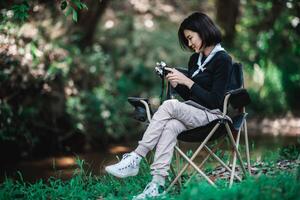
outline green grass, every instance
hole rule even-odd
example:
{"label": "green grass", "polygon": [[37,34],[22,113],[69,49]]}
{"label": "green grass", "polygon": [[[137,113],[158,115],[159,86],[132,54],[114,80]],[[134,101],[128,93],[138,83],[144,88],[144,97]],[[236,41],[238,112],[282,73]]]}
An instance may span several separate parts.
{"label": "green grass", "polygon": [[[117,179],[108,175],[97,177],[88,172],[83,169],[84,163],[82,160],[77,160],[78,168],[71,179],[67,181],[51,178],[47,181],[39,180],[32,184],[23,181],[21,173],[19,180],[6,179],[0,186],[0,199],[6,200],[15,199],[26,199],[30,200],[43,199],[121,199],[130,199],[135,195],[142,191],[147,183],[151,180],[149,173],[149,165],[143,160],[140,172],[138,176],[125,179]],[[211,187],[205,180],[192,181],[184,188],[171,193],[165,196],[165,199],[187,200],[194,199],[244,199],[300,199],[300,167],[297,163],[295,167],[287,171],[277,170],[271,170],[272,173],[262,174],[258,176],[253,176],[239,183],[235,183],[232,188],[226,187],[226,182],[221,180],[217,181],[218,189]],[[269,160],[266,166],[272,169],[272,160]]]}
{"label": "green grass", "polygon": [[227,199],[286,199],[300,199],[300,191],[299,174],[297,175],[293,173],[286,173],[282,172],[284,173],[279,173],[275,176],[268,176],[264,175],[257,177],[259,178],[252,177],[238,184],[236,184],[230,189],[225,188],[215,189],[211,187],[207,184],[202,184],[196,183],[192,184],[185,190],[181,194],[179,199],[218,199],[222,200]]}

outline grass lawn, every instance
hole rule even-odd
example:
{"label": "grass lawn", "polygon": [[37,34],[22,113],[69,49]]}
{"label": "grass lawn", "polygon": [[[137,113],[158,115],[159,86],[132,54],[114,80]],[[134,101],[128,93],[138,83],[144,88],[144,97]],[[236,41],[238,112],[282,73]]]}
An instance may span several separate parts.
{"label": "grass lawn", "polygon": [[[235,183],[232,188],[228,189],[226,180],[219,180],[215,183],[219,186],[217,189],[211,186],[204,180],[198,178],[190,182],[186,187],[179,190],[175,187],[174,191],[164,196],[164,199],[177,199],[181,200],[190,199],[264,199],[300,199],[300,172],[299,151],[282,151],[268,155],[263,158],[263,162],[257,167],[258,173],[240,182]],[[21,173],[19,180],[6,179],[0,186],[0,199],[6,200],[13,199],[26,199],[30,200],[43,199],[130,199],[135,195],[141,192],[145,186],[151,179],[149,172],[149,165],[143,160],[139,174],[138,176],[125,179],[117,179],[111,176],[107,175],[96,177],[83,169],[84,164],[84,160],[77,160],[78,168],[71,179],[67,181],[63,181],[59,179],[50,178],[48,181],[38,180],[34,183],[23,182]],[[289,160],[291,164],[286,168],[278,167],[278,159]],[[286,154],[284,158],[281,155]]]}

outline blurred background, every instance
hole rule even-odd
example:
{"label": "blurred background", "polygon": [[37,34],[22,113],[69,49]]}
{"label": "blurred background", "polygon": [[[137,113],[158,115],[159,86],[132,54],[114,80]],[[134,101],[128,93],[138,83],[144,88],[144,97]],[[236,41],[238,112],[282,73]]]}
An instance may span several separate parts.
{"label": "blurred background", "polygon": [[127,96],[136,96],[149,98],[154,107],[158,107],[161,88],[161,79],[154,73],[155,62],[162,60],[174,67],[186,67],[191,52],[181,50],[177,38],[177,31],[181,21],[194,11],[202,11],[209,15],[218,25],[222,31],[224,38],[223,45],[235,61],[243,63],[244,69],[245,83],[252,99],[252,104],[248,106],[250,139],[253,151],[271,150],[283,145],[296,145],[292,148],[299,148],[300,122],[299,114],[300,106],[300,2],[296,0],[231,0],[227,1],[217,0],[130,0],[126,1],[110,0],[59,0],[55,1],[37,0],[16,0],[8,1],[0,0],[1,19],[0,30],[0,148],[1,180],[6,176],[14,175],[19,169],[28,180],[50,176],[54,169],[67,173],[75,163],[74,157],[78,156],[88,160],[95,171],[100,172],[103,165],[117,154],[128,151],[135,146],[146,127],[130,117],[133,109],[127,101]]}

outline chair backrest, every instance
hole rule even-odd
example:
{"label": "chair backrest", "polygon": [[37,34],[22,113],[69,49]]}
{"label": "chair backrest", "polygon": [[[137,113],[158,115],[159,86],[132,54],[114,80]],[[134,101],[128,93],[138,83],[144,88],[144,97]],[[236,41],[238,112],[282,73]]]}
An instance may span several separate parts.
{"label": "chair backrest", "polygon": [[227,87],[227,91],[234,90],[240,88],[242,88],[244,84],[243,73],[242,65],[243,64],[234,62],[232,65],[231,71],[230,74],[229,83]]}
{"label": "chair backrest", "polygon": [[229,103],[233,108],[241,108],[249,104],[251,101],[250,97],[246,89],[244,89],[244,84],[243,71],[242,64],[240,63],[236,63],[236,62],[232,64],[232,68],[230,74],[228,87],[227,85],[227,94],[231,93],[230,94]]}

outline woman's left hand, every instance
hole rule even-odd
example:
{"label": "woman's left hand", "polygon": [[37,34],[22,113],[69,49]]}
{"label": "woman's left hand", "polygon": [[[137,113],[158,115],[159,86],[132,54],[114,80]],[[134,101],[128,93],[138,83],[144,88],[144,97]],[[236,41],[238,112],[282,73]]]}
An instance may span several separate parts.
{"label": "woman's left hand", "polygon": [[166,79],[171,82],[174,82],[180,84],[185,85],[190,89],[194,83],[194,81],[189,78],[179,71],[177,69],[166,67],[165,69],[171,72],[166,75]]}

